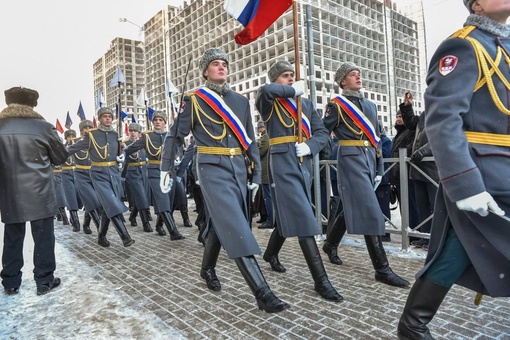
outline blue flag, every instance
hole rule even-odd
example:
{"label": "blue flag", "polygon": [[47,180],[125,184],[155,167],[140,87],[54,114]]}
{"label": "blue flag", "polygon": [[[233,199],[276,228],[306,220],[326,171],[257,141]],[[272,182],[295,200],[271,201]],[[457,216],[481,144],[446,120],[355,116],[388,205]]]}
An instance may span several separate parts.
{"label": "blue flag", "polygon": [[123,111],[121,111],[121,119],[123,120],[129,116]]}
{"label": "blue flag", "polygon": [[110,87],[114,87],[120,84],[121,83],[125,83],[125,78],[121,68],[119,64],[117,68],[117,69],[110,83]]}
{"label": "blue flag", "polygon": [[102,93],[102,89],[100,88],[99,87],[97,91],[96,102],[96,111],[100,108],[106,105],[106,102]]}
{"label": "blue flag", "polygon": [[148,113],[147,111],[148,115],[149,121],[152,121],[153,113],[154,115],[155,110],[150,107],[148,107]]}
{"label": "blue flag", "polygon": [[134,112],[132,115],[132,123],[137,123]]}
{"label": "blue flag", "polygon": [[[121,120],[123,120],[129,116],[122,110],[121,113]],[[119,117],[119,107],[118,103],[115,104],[116,110],[115,108],[116,116],[117,117]]]}
{"label": "blue flag", "polygon": [[70,116],[69,112],[68,110],[65,124],[66,129],[70,129],[73,123]]}
{"label": "blue flag", "polygon": [[79,106],[77,113],[77,114],[80,118],[81,121],[85,120],[86,118],[82,105],[81,100]]}

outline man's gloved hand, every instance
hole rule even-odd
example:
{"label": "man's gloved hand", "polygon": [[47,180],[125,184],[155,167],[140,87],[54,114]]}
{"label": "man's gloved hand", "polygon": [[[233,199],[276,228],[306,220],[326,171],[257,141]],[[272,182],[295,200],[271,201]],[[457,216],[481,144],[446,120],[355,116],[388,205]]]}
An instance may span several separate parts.
{"label": "man's gloved hand", "polygon": [[297,157],[301,157],[306,156],[311,154],[311,151],[309,147],[306,143],[295,143],[296,153]]}
{"label": "man's gloved hand", "polygon": [[173,182],[172,178],[171,177],[170,172],[166,171],[161,171],[160,176],[160,188],[163,193],[167,193],[170,192]]}
{"label": "man's gloved hand", "polygon": [[117,162],[119,163],[123,163],[125,159],[125,153],[123,153],[119,155],[116,158]]}
{"label": "man's gloved hand", "polygon": [[294,82],[292,86],[293,87],[295,91],[295,95],[296,97],[301,95],[304,94],[304,82],[303,80],[299,80],[299,81]]}
{"label": "man's gloved hand", "polygon": [[420,163],[424,156],[421,150],[419,149],[418,148],[411,156],[411,162],[416,163]]}
{"label": "man's gloved hand", "polygon": [[250,191],[251,189],[252,193],[252,202],[254,202],[256,194],[259,188],[259,184],[255,183],[252,183],[248,182],[247,186]]}
{"label": "man's gloved hand", "polygon": [[456,202],[457,207],[461,210],[475,212],[482,216],[488,216],[489,210],[493,212],[498,215],[502,216],[506,213],[501,209],[499,207],[491,195],[486,191],[469,197]]}
{"label": "man's gloved hand", "polygon": [[377,188],[381,182],[382,180],[382,176],[380,175],[376,175],[375,179],[374,180],[374,188]]}

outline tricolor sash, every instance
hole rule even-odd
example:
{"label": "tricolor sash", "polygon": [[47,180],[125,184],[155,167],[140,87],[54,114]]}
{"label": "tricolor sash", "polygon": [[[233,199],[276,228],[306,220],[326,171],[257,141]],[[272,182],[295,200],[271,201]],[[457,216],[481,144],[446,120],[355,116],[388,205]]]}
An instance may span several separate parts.
{"label": "tricolor sash", "polygon": [[252,141],[248,136],[243,124],[242,124],[237,116],[233,112],[220,96],[213,91],[207,88],[203,87],[195,90],[195,94],[208,104],[225,122],[235,134],[244,149],[247,150],[252,142]]}
{"label": "tricolor sash", "polygon": [[[294,100],[289,98],[277,98],[276,100],[292,115],[293,119],[297,122],[298,118],[297,112],[297,108]],[[310,122],[307,117],[303,114],[302,115],[302,130],[308,140],[310,139],[311,135]]]}
{"label": "tricolor sash", "polygon": [[333,98],[333,102],[335,102],[353,121],[362,131],[368,138],[374,147],[377,147],[380,141],[380,140],[373,125],[370,121],[361,110],[348,99],[340,94],[339,96]]}

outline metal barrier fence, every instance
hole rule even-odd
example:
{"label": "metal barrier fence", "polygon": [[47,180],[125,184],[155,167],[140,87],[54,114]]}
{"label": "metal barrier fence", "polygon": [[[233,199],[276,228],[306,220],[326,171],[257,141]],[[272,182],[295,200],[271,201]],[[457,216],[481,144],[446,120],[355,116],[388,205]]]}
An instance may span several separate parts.
{"label": "metal barrier fence", "polygon": [[[387,174],[393,167],[398,166],[400,175],[400,184],[401,192],[399,204],[401,219],[400,227],[391,221],[390,216],[385,216],[385,220],[387,224],[386,232],[388,233],[401,235],[402,240],[401,245],[402,250],[408,250],[409,246],[409,237],[430,238],[430,234],[421,232],[418,229],[433,218],[432,214],[419,223],[416,227],[410,228],[409,217],[409,202],[408,165],[414,168],[429,181],[438,187],[438,184],[418,167],[410,161],[410,158],[406,157],[408,151],[404,148],[400,148],[398,158],[384,158],[383,161],[390,164],[383,174]],[[323,160],[319,161],[316,155],[314,172],[315,178],[319,178],[320,171],[325,168],[326,177],[327,209],[327,216],[330,216],[330,198],[332,193],[331,184],[331,169],[336,169],[336,160]],[[320,181],[314,181],[314,192],[317,222],[320,227],[327,225],[328,221],[327,217],[321,214],[322,209],[320,195],[321,195],[320,186]],[[421,162],[434,161],[434,157],[424,157]]]}

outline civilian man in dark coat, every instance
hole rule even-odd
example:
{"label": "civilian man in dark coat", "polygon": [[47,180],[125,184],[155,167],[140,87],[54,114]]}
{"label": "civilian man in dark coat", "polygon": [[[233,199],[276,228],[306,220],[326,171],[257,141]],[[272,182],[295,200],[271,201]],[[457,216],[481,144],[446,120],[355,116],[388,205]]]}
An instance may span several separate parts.
{"label": "civilian man in dark coat", "polygon": [[[192,131],[197,147],[197,174],[206,204],[209,218],[208,222],[209,231],[206,238],[201,274],[210,290],[220,290],[221,286],[215,271],[216,262],[222,245],[229,257],[233,258],[256,299],[258,308],[269,313],[281,312],[290,306],[276,297],[270,289],[253,254],[260,254],[260,248],[249,226],[248,219],[247,190],[257,188],[261,180],[260,158],[254,136],[251,114],[248,99],[232,91],[227,82],[229,68],[227,55],[222,49],[211,48],[205,51],[199,65],[206,82],[204,86],[185,96],[180,115],[166,138],[163,152],[161,170],[161,191],[166,192],[170,191],[173,181],[170,172],[173,167],[177,146],[184,144],[184,138]],[[245,155],[255,164],[253,171],[253,183],[249,183],[245,159]]]}
{"label": "civilian man in dark coat", "polygon": [[508,174],[510,167],[510,70],[508,64],[510,53],[510,26],[506,24],[510,14],[510,2],[505,0],[463,0],[471,14],[466,20],[464,27],[442,42],[432,57],[427,78],[428,87],[425,94],[426,119],[425,126],[428,138],[438,169],[440,181],[435,206],[428,253],[424,268],[418,272],[416,280],[410,292],[398,326],[399,339],[434,339],[426,325],[431,321],[451,287],[456,284],[493,297],[510,297],[510,222],[500,216],[510,212],[510,182]]}
{"label": "civilian man in dark coat", "polygon": [[53,166],[64,163],[68,154],[54,127],[33,109],[37,104],[38,92],[27,88],[15,87],[5,91],[5,101],[8,106],[0,112],[0,183],[0,210],[2,221],[5,225],[1,278],[5,293],[9,295],[17,294],[22,281],[23,253],[23,246],[25,234],[25,223],[30,221],[34,243],[34,278],[36,282],[38,295],[45,294],[62,283],[60,279],[54,276],[56,265],[54,248],[55,242],[53,220],[58,208],[55,193]]}

